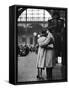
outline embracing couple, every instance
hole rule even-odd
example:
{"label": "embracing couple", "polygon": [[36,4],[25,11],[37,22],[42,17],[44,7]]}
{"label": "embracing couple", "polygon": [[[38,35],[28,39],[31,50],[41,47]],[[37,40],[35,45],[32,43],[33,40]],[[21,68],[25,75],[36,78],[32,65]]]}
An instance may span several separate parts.
{"label": "embracing couple", "polygon": [[46,67],[46,78],[47,80],[51,80],[52,78],[52,71],[53,67],[55,64],[55,54],[54,43],[55,41],[53,33],[49,30],[47,29],[48,30],[43,30],[41,34],[40,33],[40,37],[38,37],[38,45],[39,45],[37,59],[37,65],[38,73],[37,78],[42,79],[43,81],[42,72]]}

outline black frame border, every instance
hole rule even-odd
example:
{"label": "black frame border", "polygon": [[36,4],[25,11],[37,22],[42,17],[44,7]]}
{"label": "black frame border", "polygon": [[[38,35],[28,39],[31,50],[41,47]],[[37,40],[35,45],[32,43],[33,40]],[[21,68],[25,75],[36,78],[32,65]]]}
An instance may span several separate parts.
{"label": "black frame border", "polygon": [[[67,56],[67,51],[68,53],[67,48],[67,40],[68,42],[67,37],[67,31],[68,33],[67,28],[67,19],[68,13],[67,15],[68,9],[67,8],[59,7],[54,7],[42,6],[38,6],[24,5],[14,5],[9,7],[14,7],[15,11],[14,14],[15,12],[15,21],[14,25],[15,23],[14,28],[15,26],[14,35],[14,43],[15,49],[14,50],[15,54],[14,52],[15,56],[14,54],[15,60],[14,59],[15,63],[14,65],[16,66],[14,66],[15,70],[14,74],[15,72],[15,79],[12,84],[18,85],[29,84],[35,84],[48,83],[52,83],[63,82],[67,82],[68,74],[67,76],[68,72],[68,69],[67,71],[68,67],[68,63],[67,61],[66,64],[66,79],[64,80],[58,80],[44,81],[30,81],[22,82],[18,82],[17,78],[18,80],[18,65],[16,64],[18,64],[17,60],[18,62],[17,52],[18,38],[18,34],[17,21],[18,16],[17,18],[18,15],[17,14],[18,10],[17,12],[18,8],[28,8],[41,9],[45,9],[49,10],[52,9],[57,10],[55,9],[60,10],[65,10],[65,14],[66,24],[66,31],[65,35],[66,33],[65,38],[65,42],[66,40],[65,45],[66,58],[65,58],[68,62]],[[14,21],[14,20],[13,19],[13,21]]]}

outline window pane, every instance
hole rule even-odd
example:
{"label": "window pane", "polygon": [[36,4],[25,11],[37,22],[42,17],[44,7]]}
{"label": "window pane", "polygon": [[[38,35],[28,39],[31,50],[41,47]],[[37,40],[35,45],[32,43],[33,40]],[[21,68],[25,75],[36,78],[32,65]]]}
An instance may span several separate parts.
{"label": "window pane", "polygon": [[[27,21],[47,21],[52,18],[50,14],[48,13],[49,12],[43,9],[27,9],[27,17]],[[26,9],[25,12],[24,10],[20,16],[19,15],[18,21],[26,21]]]}

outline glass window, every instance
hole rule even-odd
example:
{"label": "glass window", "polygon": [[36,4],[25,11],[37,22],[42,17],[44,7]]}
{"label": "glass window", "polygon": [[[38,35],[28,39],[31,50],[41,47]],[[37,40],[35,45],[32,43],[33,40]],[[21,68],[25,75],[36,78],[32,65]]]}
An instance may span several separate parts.
{"label": "glass window", "polygon": [[[22,12],[22,14],[19,16],[18,21],[26,21],[27,20],[27,21],[47,21],[52,18],[48,11],[44,10],[44,9],[26,9],[25,11]],[[26,14],[26,13],[28,13]],[[27,12],[26,12],[27,11]],[[27,16],[27,17],[26,17]],[[27,19],[26,19],[27,18]]]}

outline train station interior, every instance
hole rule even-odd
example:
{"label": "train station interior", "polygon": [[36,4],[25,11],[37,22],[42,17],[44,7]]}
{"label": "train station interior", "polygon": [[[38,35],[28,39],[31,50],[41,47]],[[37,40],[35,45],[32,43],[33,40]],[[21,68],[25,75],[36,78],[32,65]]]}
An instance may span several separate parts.
{"label": "train station interior", "polygon": [[[40,33],[42,30],[47,28],[48,27],[52,27],[52,26],[57,24],[57,22],[55,22],[54,23],[53,18],[56,14],[60,17],[58,17],[59,21],[58,19],[58,28],[54,28],[54,27],[50,29],[56,30],[56,34],[57,32],[60,33],[61,33],[61,41],[59,41],[65,43],[65,36],[66,30],[65,32],[66,26],[65,15],[65,11],[60,9],[61,10],[57,9],[59,10],[55,9],[51,9],[47,8],[43,9],[37,8],[39,9],[35,8],[20,8],[22,7],[18,8],[17,13],[17,20],[18,36],[18,46],[22,46],[20,45],[25,46],[26,44],[29,48],[31,47],[35,48],[33,47],[37,46],[37,38],[38,38]],[[18,59],[18,82],[29,81],[38,81],[37,77],[36,79],[37,73],[37,68],[36,64],[37,60],[37,53],[36,55],[35,50],[31,51],[33,52],[29,51],[28,55],[24,56],[20,56],[19,54]],[[62,49],[58,51],[60,51],[60,54],[57,59],[59,60],[56,60],[56,65],[53,70],[53,78],[54,80],[63,79],[65,78],[65,68],[66,68],[64,63],[67,63],[63,60],[65,60],[65,56],[64,54],[66,53],[61,53],[66,51],[63,49],[63,51],[62,50]],[[45,71],[43,71],[43,75],[45,79]],[[65,45],[64,43],[64,46],[60,45],[62,48],[66,48],[65,47]],[[63,66],[61,65],[64,64]],[[61,19],[61,23],[60,21]]]}

